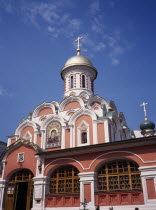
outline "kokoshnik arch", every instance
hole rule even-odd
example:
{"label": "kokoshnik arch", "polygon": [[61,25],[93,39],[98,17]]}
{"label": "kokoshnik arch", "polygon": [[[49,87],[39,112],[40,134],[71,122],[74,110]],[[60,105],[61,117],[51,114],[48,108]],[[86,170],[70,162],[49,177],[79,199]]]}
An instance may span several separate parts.
{"label": "kokoshnik arch", "polygon": [[76,210],[82,208],[81,204],[85,199],[88,203],[87,208],[93,210],[99,205],[101,209],[109,209],[110,205],[116,210],[133,210],[138,207],[141,210],[156,210],[156,138],[154,135],[154,123],[148,121],[147,116],[141,126],[143,137],[136,138],[134,132],[129,130],[123,113],[118,111],[113,101],[106,101],[101,97],[94,94],[94,80],[96,79],[98,72],[89,59],[81,55],[80,46],[80,41],[82,37],[77,37],[78,44],[77,55],[68,59],[61,71],[61,76],[64,82],[64,96],[61,103],[54,101],[42,103],[24,120],[19,123],[14,135],[8,138],[8,146],[1,156],[0,179],[0,210],[55,210],[53,209],[63,210],[67,209]]}

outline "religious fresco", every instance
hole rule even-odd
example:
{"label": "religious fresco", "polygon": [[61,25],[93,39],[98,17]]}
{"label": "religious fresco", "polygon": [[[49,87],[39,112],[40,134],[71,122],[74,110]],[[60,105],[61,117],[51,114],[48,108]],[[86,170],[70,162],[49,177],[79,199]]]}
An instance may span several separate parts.
{"label": "religious fresco", "polygon": [[46,148],[59,147],[61,146],[61,127],[60,123],[55,121],[56,122],[52,122],[48,125],[46,135]]}

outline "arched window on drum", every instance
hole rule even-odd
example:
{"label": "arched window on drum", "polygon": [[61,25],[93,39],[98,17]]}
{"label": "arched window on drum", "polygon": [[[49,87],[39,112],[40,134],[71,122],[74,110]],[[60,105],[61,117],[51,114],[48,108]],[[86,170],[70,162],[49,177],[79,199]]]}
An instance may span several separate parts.
{"label": "arched window on drum", "polygon": [[73,76],[71,76],[70,81],[70,88],[73,88],[74,86],[74,80]]}
{"label": "arched window on drum", "polygon": [[86,88],[86,80],[85,75],[82,75],[82,88]]}

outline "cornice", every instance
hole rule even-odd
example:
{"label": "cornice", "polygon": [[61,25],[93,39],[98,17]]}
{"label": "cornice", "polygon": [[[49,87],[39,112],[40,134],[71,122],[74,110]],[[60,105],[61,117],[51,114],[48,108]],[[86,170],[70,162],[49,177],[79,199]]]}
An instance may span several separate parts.
{"label": "cornice", "polygon": [[151,136],[153,137],[147,137],[132,139],[120,141],[104,143],[100,144],[90,145],[72,148],[65,149],[52,151],[48,151],[39,153],[36,154],[45,158],[49,158],[64,157],[73,155],[88,154],[95,152],[101,152],[113,151],[121,149],[126,149],[126,150],[133,147],[138,147],[152,145],[156,145],[156,136]]}

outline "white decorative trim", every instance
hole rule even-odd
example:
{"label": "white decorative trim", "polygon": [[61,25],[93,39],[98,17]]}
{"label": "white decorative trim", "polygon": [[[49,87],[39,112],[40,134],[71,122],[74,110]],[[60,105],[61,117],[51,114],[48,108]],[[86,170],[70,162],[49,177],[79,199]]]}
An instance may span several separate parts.
{"label": "white decorative trim", "polygon": [[[94,162],[101,157],[107,155],[107,154],[120,153],[128,153],[133,155],[137,157],[144,163],[150,163],[151,161],[144,161],[140,156],[132,152],[126,151],[111,151],[113,152],[108,152],[100,155],[92,161],[89,167],[89,168],[86,169],[90,169]],[[153,162],[156,162],[156,161],[152,161]]]}
{"label": "white decorative trim", "polygon": [[56,115],[54,114],[52,115],[43,122],[41,126],[42,138],[41,143],[42,141],[41,145],[41,148],[45,149],[46,145],[46,137],[47,127],[49,124],[50,123],[54,121],[58,121],[61,125],[62,126],[61,130],[62,130],[61,141],[61,145],[62,149],[64,147],[65,149],[65,132],[63,131],[63,127],[67,126],[66,125],[64,120],[63,117],[59,116],[61,115]]}
{"label": "white decorative trim", "polygon": [[41,126],[41,130],[46,130],[47,127],[49,123],[53,121],[57,121],[61,123],[60,124],[63,126],[67,126],[66,125],[62,116],[54,114],[51,115],[51,116],[44,121],[43,122]]}
{"label": "white decorative trim", "polygon": [[73,129],[74,131],[73,126],[70,126],[70,148],[75,147],[75,141],[74,143],[75,136],[75,132],[74,134]]}
{"label": "white decorative trim", "polygon": [[115,151],[111,152],[108,152],[100,155],[95,158],[90,164],[88,168],[85,168],[82,163],[81,164],[78,160],[71,158],[61,158],[51,161],[44,169],[45,171],[47,167],[54,162],[55,162],[59,160],[63,160],[67,159],[68,160],[72,160],[76,162],[81,166],[83,170],[87,170],[91,169],[92,166],[95,161],[101,157],[107,155],[107,154],[120,153],[126,153],[131,154],[135,156],[140,159],[143,163],[147,163],[149,162],[144,161],[140,156],[132,152],[126,151]]}
{"label": "white decorative trim", "polygon": [[[72,115],[69,121],[69,126],[71,126],[75,125],[75,121],[76,123],[77,118],[82,117],[80,116],[86,115],[90,116],[92,120],[92,126],[93,124],[93,120],[97,120],[97,117],[95,113],[91,110],[83,108],[80,109]],[[77,128],[75,127],[77,126],[75,126],[70,130],[72,131],[71,136],[72,137],[74,138],[71,138],[72,143],[72,147],[75,147],[76,140],[75,137],[75,132]]]}
{"label": "white decorative trim", "polygon": [[15,136],[16,135],[20,136],[21,132],[25,127],[29,126],[33,128],[35,132],[36,128],[36,124],[34,122],[27,119],[25,120],[21,123],[20,123],[15,132]]}
{"label": "white decorative trim", "polygon": [[[30,140],[31,143],[32,141],[32,133],[31,135],[30,131],[27,131],[23,137],[25,140]],[[30,137],[25,137],[28,135]]]}
{"label": "white decorative trim", "polygon": [[5,200],[5,189],[7,182],[6,184],[6,180],[0,180],[0,210],[4,209],[3,208],[3,204]]}
{"label": "white decorative trim", "polygon": [[44,169],[44,172],[46,170],[48,166],[57,161],[62,160],[73,160],[73,161],[78,163],[82,168],[84,171],[85,169],[81,163],[77,160],[72,158],[59,158],[57,159],[56,159],[50,162]]}
{"label": "white decorative trim", "polygon": [[105,119],[104,124],[104,131],[105,139],[105,143],[110,142],[110,137],[109,128],[109,124],[108,119]]}
{"label": "white decorative trim", "polygon": [[39,112],[43,109],[47,108],[51,108],[53,113],[55,113],[55,106],[51,103],[53,102],[49,103],[43,102],[45,103],[43,103],[36,107],[36,108],[33,112],[32,118],[33,116],[33,118],[38,117]]}
{"label": "white decorative trim", "polygon": [[62,101],[59,108],[59,112],[64,111],[64,108],[68,103],[73,102],[78,102],[80,105],[80,107],[84,107],[84,103],[82,99],[79,97],[75,96],[71,96],[67,98]]}
{"label": "white decorative trim", "polygon": [[82,116],[83,115],[89,115],[92,119],[93,120],[97,120],[97,116],[96,115],[93,111],[82,107],[81,109],[80,109],[72,115],[69,121],[69,125],[73,125],[71,124],[75,123],[76,119]]}
{"label": "white decorative trim", "polygon": [[61,149],[65,149],[65,127],[62,127],[62,134],[61,145]]}
{"label": "white decorative trim", "polygon": [[98,144],[97,131],[97,122],[95,121],[94,120],[92,124],[93,126],[93,144]]}

